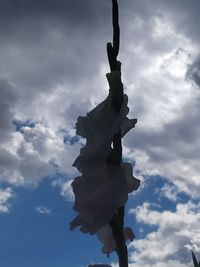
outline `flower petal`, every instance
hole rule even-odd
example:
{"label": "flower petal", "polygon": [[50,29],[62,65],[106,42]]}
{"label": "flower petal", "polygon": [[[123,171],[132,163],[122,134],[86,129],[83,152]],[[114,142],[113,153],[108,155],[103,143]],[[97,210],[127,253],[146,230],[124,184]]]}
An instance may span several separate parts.
{"label": "flower petal", "polygon": [[126,241],[130,240],[132,243],[133,239],[134,241],[135,235],[133,231],[130,227],[125,227],[124,230],[124,235],[125,241]]}
{"label": "flower petal", "polygon": [[124,205],[128,198],[128,193],[138,189],[140,181],[132,176],[132,166],[128,163],[117,166],[111,165],[107,166],[106,162],[113,149],[110,147],[113,140],[113,136],[121,129],[121,136],[124,136],[130,129],[134,127],[137,121],[136,119],[130,120],[126,117],[129,111],[128,105],[128,97],[125,93],[123,96],[123,101],[119,113],[116,112],[113,107],[113,89],[121,90],[121,75],[119,71],[115,71],[106,75],[111,89],[107,98],[91,111],[87,113],[86,117],[80,116],[76,124],[77,134],[78,134],[87,139],[85,147],[81,148],[80,154],[73,164],[83,175],[79,177],[76,177],[72,183],[72,186],[75,197],[74,210],[79,213],[76,217],[70,224],[70,229],[72,230],[78,226],[83,233],[88,232],[92,234],[96,233],[99,228],[108,224],[113,216],[116,209]]}
{"label": "flower petal", "polygon": [[[121,128],[121,136],[123,137],[130,129],[134,127],[137,121],[135,118],[131,120],[126,117],[129,111],[129,109],[127,105],[128,101],[128,96],[124,93],[123,102],[119,114],[115,112],[112,106],[112,100],[111,93],[109,93],[108,97],[96,107],[85,116],[87,117],[79,116],[76,124],[77,134],[87,139],[85,147],[81,149],[81,152],[79,156],[72,165],[82,172],[84,165],[94,164],[97,165],[101,163],[105,162],[111,152],[111,145],[113,137]],[[110,75],[111,79],[116,74],[111,73]]]}
{"label": "flower petal", "polygon": [[106,225],[98,229],[97,234],[97,236],[100,241],[100,242],[104,244],[102,248],[102,253],[109,255],[109,253],[114,252],[116,248],[116,244],[113,238],[112,231],[110,225]]}
{"label": "flower petal", "polygon": [[88,169],[86,173],[83,173],[83,177],[76,177],[72,183],[72,187],[75,195],[74,211],[75,209],[79,214],[70,224],[71,229],[81,226],[80,231],[85,232],[94,233],[101,227],[109,223],[114,214],[115,210],[119,207],[124,205],[128,198],[128,188],[127,184],[125,171],[123,166],[113,166],[115,165],[109,167],[105,166],[101,167]]}
{"label": "flower petal", "polygon": [[137,190],[139,188],[140,184],[140,180],[134,177],[132,171],[132,165],[129,163],[123,163],[123,166],[125,171],[125,175],[128,187],[128,193],[130,193]]}
{"label": "flower petal", "polygon": [[[98,238],[101,243],[103,243],[102,252],[103,253],[108,255],[108,257],[110,253],[116,250],[116,245],[115,241],[113,237],[112,230],[109,224],[98,229],[97,233],[96,233]],[[123,231],[124,235],[125,242],[128,241],[133,241],[135,237],[135,235],[133,231],[130,227],[125,227]]]}

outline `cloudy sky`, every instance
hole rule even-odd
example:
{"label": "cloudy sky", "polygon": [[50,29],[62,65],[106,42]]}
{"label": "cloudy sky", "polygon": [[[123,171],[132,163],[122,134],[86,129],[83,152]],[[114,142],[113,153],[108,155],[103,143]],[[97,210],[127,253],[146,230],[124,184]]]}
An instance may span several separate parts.
{"label": "cloudy sky", "polygon": [[[105,76],[109,69],[106,54],[106,43],[112,39],[111,16],[111,0],[105,0],[47,0],[0,0],[0,198],[0,264],[4,267],[85,267],[90,263],[117,263],[114,253],[109,259],[100,253],[101,246],[95,236],[85,235],[78,231],[70,232],[68,225],[75,215],[72,210],[73,200],[70,183],[78,173],[71,165],[85,142],[76,135],[74,127],[78,116],[84,115],[108,95],[108,87]],[[121,35],[121,44],[119,58],[122,63],[122,74],[125,91],[129,97],[130,116],[138,119],[137,127],[123,139],[123,155],[125,160],[132,163],[135,176],[143,180],[139,191],[131,195],[126,207],[126,224],[134,229],[136,236],[135,241],[129,245],[129,257],[130,267],[191,267],[191,248],[200,256],[200,178],[200,126],[199,122],[200,106],[200,51],[199,18],[200,0],[119,0]]]}

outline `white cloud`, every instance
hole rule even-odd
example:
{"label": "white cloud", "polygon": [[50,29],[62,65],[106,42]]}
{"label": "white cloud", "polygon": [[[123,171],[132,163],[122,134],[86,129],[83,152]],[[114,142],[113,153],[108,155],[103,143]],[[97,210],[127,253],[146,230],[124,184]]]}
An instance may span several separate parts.
{"label": "white cloud", "polygon": [[21,185],[25,186],[30,185],[36,185],[45,177],[50,176],[54,176],[58,171],[67,175],[72,176],[76,173],[75,169],[71,167],[74,160],[79,151],[80,145],[76,144],[72,145],[64,143],[64,133],[58,131],[38,122],[34,127],[26,126],[21,128],[21,132],[12,133],[11,138],[2,144],[0,150],[0,159],[2,158],[0,165],[1,177],[0,176],[1,181],[8,182],[15,185]]}
{"label": "white cloud", "polygon": [[145,203],[135,209],[130,210],[130,213],[134,214],[138,223],[142,223],[157,226],[157,230],[151,232],[143,239],[135,240],[133,244],[130,245],[131,249],[131,254],[130,258],[136,267],[143,266],[176,266],[191,266],[191,252],[186,249],[192,247],[195,251],[199,251],[200,245],[200,232],[199,228],[200,218],[200,205],[190,202],[184,204],[178,203],[174,212],[166,210],[165,211],[151,210],[151,203]]}
{"label": "white cloud", "polygon": [[73,180],[74,179],[67,180],[69,181],[64,181],[64,179],[58,179],[54,181],[53,181],[52,185],[55,186],[59,186],[61,189],[61,195],[67,199],[69,201],[74,201],[74,194],[72,189],[71,184]]}
{"label": "white cloud", "polygon": [[161,191],[157,193],[159,193],[159,197],[163,197],[163,196],[167,198],[172,201],[177,201],[177,197],[178,199],[177,195],[178,191],[177,193],[177,187],[173,185],[169,184],[165,184],[160,190]]}
{"label": "white cloud", "polygon": [[200,91],[195,88],[185,77],[189,64],[194,61],[198,54],[199,48],[192,42],[191,38],[176,29],[175,18],[171,19],[171,15],[164,12],[161,8],[158,13],[149,18],[139,17],[135,16],[136,24],[130,20],[128,26],[127,37],[130,41],[126,43],[126,53],[123,54],[125,69],[123,73],[127,82],[127,90],[129,97],[129,104],[133,117],[138,117],[138,122],[132,134],[130,133],[124,141],[126,148],[124,151],[126,157],[136,162],[135,168],[135,172],[141,175],[159,175],[169,179],[174,185],[178,192],[184,192],[193,198],[199,198],[199,191],[200,187],[199,176],[199,158],[200,141],[199,136],[200,128],[197,122],[199,117],[199,109]]}
{"label": "white cloud", "polygon": [[[37,185],[46,176],[55,176],[58,172],[65,173],[65,179],[56,178],[61,190],[61,194],[71,201],[73,197],[70,184],[66,177],[75,177],[75,171],[71,166],[74,160],[79,155],[80,144],[71,145],[63,143],[64,134],[71,131],[78,115],[83,115],[106,96],[108,90],[105,74],[108,70],[108,66],[104,47],[108,37],[107,26],[103,22],[108,20],[97,16],[98,23],[93,26],[88,15],[94,12],[87,12],[87,21],[93,28],[81,27],[77,16],[78,28],[73,28],[74,18],[71,24],[61,22],[55,16],[53,21],[43,16],[42,23],[39,15],[30,14],[31,19],[21,22],[17,17],[13,30],[11,25],[9,30],[3,30],[0,47],[0,70],[9,80],[0,79],[0,181],[18,186]],[[174,202],[179,192],[184,192],[193,198],[199,198],[200,184],[199,176],[200,170],[200,135],[199,114],[200,92],[198,87],[185,80],[188,64],[192,64],[199,51],[199,28],[197,24],[199,17],[199,1],[156,1],[129,0],[131,1],[121,1],[121,53],[123,81],[129,96],[130,111],[138,120],[137,127],[124,141],[126,157],[136,162],[134,172],[136,176],[159,175],[169,179],[170,183],[163,187],[160,193]],[[131,257],[130,267],[189,267],[191,256],[187,249],[199,250],[199,211],[195,210],[198,206],[190,202],[186,204],[178,204],[175,212],[167,211],[154,211],[147,203],[135,210],[138,222],[155,225],[159,229],[151,233],[144,239],[134,241],[135,251]],[[0,190],[0,212],[8,212],[12,189]],[[28,119],[36,123],[34,127],[24,126],[21,132],[16,132],[12,123],[13,118],[24,121]],[[102,12],[104,8],[97,10]]]}
{"label": "white cloud", "polygon": [[[124,141],[124,145],[126,146],[125,155],[136,162],[135,168],[137,172],[143,175],[159,175],[167,178],[176,186],[178,191],[182,191],[194,198],[198,198],[200,185],[199,178],[199,158],[200,141],[199,137],[200,127],[198,123],[199,109],[200,91],[189,82],[186,78],[188,64],[193,62],[198,53],[198,49],[187,36],[177,32],[170,21],[166,18],[162,16],[158,17],[155,16],[147,26],[142,24],[145,32],[145,42],[141,41],[141,35],[137,40],[137,35],[141,28],[137,28],[137,24],[129,27],[133,30],[135,40],[130,45],[129,49],[124,57],[128,61],[124,72],[127,82],[127,90],[129,97],[129,104],[133,117],[138,117],[138,122],[133,133],[128,135]],[[162,35],[157,35],[156,40],[152,39],[152,35],[159,23],[165,37],[163,40]],[[137,47],[140,47],[140,52],[137,51]],[[164,49],[157,49],[158,46]],[[136,45],[136,51],[133,49]]]}
{"label": "white cloud", "polygon": [[[137,265],[137,263],[130,263],[129,261],[129,267],[136,267],[134,266],[138,267],[142,266],[149,267],[193,267],[192,265],[188,265],[188,264],[181,263],[178,261],[169,260],[167,263],[165,263],[158,261],[153,265],[147,263],[143,263],[146,265]],[[119,264],[115,263],[111,263],[111,266],[114,267],[119,267]]]}
{"label": "white cloud", "polygon": [[[78,116],[83,115],[107,95],[108,89],[105,74],[109,70],[104,47],[109,36],[110,39],[110,31],[102,18],[97,16],[94,21],[99,26],[95,29],[91,27],[92,33],[88,30],[88,24],[85,20],[80,31],[79,25],[73,28],[74,22],[70,24],[61,22],[59,17],[55,17],[53,21],[47,16],[41,18],[32,13],[31,20],[24,23],[23,18],[18,18],[16,24],[12,21],[10,31],[3,31],[3,36],[0,48],[0,53],[2,60],[0,64],[0,72],[6,76],[8,81],[2,78],[0,83],[1,91],[0,107],[2,120],[0,129],[1,135],[5,140],[0,143],[0,180],[16,185],[36,185],[46,176],[53,176],[56,172],[55,164],[59,167],[59,171],[71,177],[75,174],[71,164],[79,153],[79,145],[64,144],[62,130],[69,132],[74,125]],[[163,1],[140,1],[136,0],[120,4],[121,14],[120,19],[122,34],[121,42],[120,59],[123,63],[122,67],[123,81],[127,88],[130,109],[133,116],[138,118],[138,124],[133,133],[129,133],[124,143],[128,151],[126,155],[132,160],[136,160],[135,170],[141,175],[160,175],[166,177],[176,186],[178,191],[182,191],[197,199],[199,195],[199,154],[200,144],[199,135],[200,129],[198,124],[200,92],[185,80],[188,64],[192,64],[200,49],[194,41],[194,32],[186,30],[179,25],[184,25],[191,30],[195,28],[190,26],[194,23],[192,14],[196,12],[194,6],[185,3],[180,5],[180,1],[171,1],[168,5]],[[24,127],[22,133],[16,133],[11,120],[16,119],[23,121],[30,120],[36,123],[35,127]],[[18,38],[19,34],[23,27],[23,39]],[[13,62],[18,62],[17,70]],[[88,3],[87,8],[93,7]]]}
{"label": "white cloud", "polygon": [[35,212],[36,211],[41,214],[51,214],[52,212],[53,211],[45,206],[39,206],[35,208]]}
{"label": "white cloud", "polygon": [[12,189],[8,187],[9,188],[1,189],[0,190],[0,213],[5,213],[9,212],[10,203],[9,202],[12,197],[13,197],[13,193]]}

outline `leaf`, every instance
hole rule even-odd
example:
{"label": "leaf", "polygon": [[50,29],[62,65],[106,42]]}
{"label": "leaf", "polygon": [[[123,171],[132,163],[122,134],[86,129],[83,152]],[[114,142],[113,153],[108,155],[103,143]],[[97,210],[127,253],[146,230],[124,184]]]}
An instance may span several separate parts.
{"label": "leaf", "polygon": [[193,252],[194,251],[190,251],[192,252],[193,264],[194,262],[194,267],[200,267],[200,262],[198,263],[194,253]]}

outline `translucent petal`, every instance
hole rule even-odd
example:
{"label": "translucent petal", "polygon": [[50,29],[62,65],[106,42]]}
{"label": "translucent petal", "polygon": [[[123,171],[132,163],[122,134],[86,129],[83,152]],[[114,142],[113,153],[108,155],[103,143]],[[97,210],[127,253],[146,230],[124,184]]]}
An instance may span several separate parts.
{"label": "translucent petal", "polygon": [[70,223],[70,228],[73,229],[81,225],[80,231],[85,232],[94,233],[102,226],[107,225],[113,216],[115,211],[118,207],[123,206],[126,202],[128,198],[128,186],[126,181],[124,168],[121,166],[112,166],[108,168],[107,166],[99,167],[98,168],[92,167],[80,177],[76,177],[72,183],[72,187],[75,195],[74,211],[75,210],[80,214]]}

